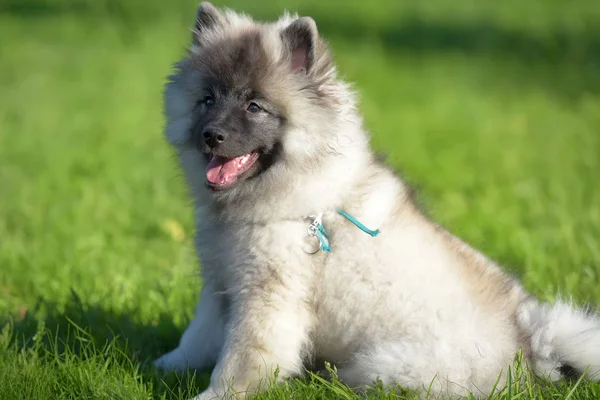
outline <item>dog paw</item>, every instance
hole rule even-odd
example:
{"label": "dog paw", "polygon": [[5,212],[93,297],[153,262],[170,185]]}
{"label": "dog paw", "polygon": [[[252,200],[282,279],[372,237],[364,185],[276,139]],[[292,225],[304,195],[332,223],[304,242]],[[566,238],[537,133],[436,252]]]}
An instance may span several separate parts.
{"label": "dog paw", "polygon": [[153,361],[155,368],[162,371],[171,371],[182,372],[188,367],[188,363],[181,352],[178,348],[177,348]]}

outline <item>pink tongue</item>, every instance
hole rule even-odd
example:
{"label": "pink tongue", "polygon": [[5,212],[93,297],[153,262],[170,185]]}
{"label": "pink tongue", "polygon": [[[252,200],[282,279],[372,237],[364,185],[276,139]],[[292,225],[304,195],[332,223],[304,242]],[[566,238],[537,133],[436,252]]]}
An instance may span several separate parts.
{"label": "pink tongue", "polygon": [[234,182],[236,178],[248,169],[252,165],[255,158],[255,154],[247,154],[242,156],[229,159],[223,157],[215,156],[214,155],[207,165],[206,174],[206,178],[211,184],[222,185]]}

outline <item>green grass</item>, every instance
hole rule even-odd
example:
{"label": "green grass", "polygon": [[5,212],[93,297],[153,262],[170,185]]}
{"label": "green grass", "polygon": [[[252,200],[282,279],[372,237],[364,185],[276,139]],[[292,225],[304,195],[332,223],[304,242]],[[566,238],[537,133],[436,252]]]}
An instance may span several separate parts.
{"label": "green grass", "polygon": [[[182,376],[158,374],[149,362],[175,345],[190,316],[200,288],[192,245],[192,213],[180,173],[162,137],[161,86],[172,62],[183,54],[195,8],[194,1],[158,2],[135,0],[0,0],[0,331],[0,399],[133,398],[184,399],[207,385],[207,372]],[[329,37],[342,74],[356,84],[375,149],[387,153],[390,162],[420,187],[420,199],[430,215],[520,276],[528,290],[548,301],[561,293],[581,302],[600,303],[600,28],[600,9],[595,1],[445,1],[349,1],[344,5],[316,0],[249,4],[240,0],[227,3],[262,18],[274,18],[285,6],[314,16],[322,32]],[[600,385],[579,381],[551,386],[527,377],[496,396],[505,399],[542,398],[600,399]],[[289,383],[265,394],[262,398],[355,398],[351,392],[338,383],[321,382],[315,376]],[[386,398],[381,388],[368,391],[369,398]]]}

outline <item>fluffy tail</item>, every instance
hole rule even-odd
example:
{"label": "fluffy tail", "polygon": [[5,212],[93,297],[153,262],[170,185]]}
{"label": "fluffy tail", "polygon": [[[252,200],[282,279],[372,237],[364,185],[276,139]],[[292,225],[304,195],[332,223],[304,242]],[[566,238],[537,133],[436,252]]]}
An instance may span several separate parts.
{"label": "fluffy tail", "polygon": [[581,374],[585,372],[588,379],[595,380],[600,380],[600,317],[591,310],[587,309],[578,309],[568,303],[559,301],[555,304],[541,304],[533,298],[529,298],[520,305],[517,317],[517,322],[527,337],[530,353],[529,357],[536,374],[555,380],[574,374]]}

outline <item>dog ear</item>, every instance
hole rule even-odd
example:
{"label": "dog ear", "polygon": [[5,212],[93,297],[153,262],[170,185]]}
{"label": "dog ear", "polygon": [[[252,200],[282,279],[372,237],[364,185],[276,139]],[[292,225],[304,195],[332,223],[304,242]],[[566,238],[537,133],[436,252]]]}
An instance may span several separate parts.
{"label": "dog ear", "polygon": [[208,31],[217,26],[221,26],[225,23],[225,19],[222,13],[214,6],[209,2],[200,2],[197,11],[195,24],[193,30],[192,41],[193,45],[199,45],[202,40],[202,36]]}
{"label": "dog ear", "polygon": [[298,72],[304,70],[305,73],[310,73],[314,65],[316,58],[318,35],[317,27],[315,21],[309,17],[302,17],[296,20],[283,30],[281,34],[283,41],[287,46],[290,52],[291,64],[291,68],[293,72]]}

